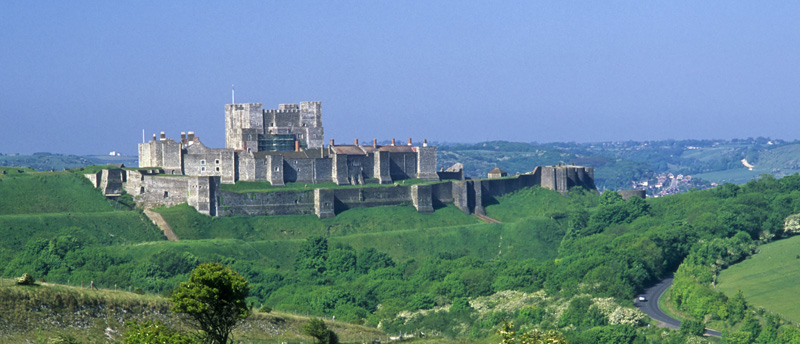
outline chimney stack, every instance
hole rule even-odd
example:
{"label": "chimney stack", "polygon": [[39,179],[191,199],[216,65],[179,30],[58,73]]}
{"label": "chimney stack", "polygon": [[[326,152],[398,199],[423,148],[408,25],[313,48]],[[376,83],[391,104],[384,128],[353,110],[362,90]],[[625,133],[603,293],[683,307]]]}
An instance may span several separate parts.
{"label": "chimney stack", "polygon": [[182,143],[186,143],[186,134],[185,132],[181,132],[181,141]]}
{"label": "chimney stack", "polygon": [[332,147],[334,146],[334,139],[330,139],[330,141],[329,146]]}
{"label": "chimney stack", "polygon": [[427,139],[424,139],[423,142],[423,147],[427,147],[428,146]]}
{"label": "chimney stack", "polygon": [[358,139],[354,139],[354,145],[357,146],[359,145],[359,143]]}
{"label": "chimney stack", "polygon": [[391,146],[395,146],[395,138],[392,138],[391,141]]}
{"label": "chimney stack", "polygon": [[294,141],[295,152],[299,152],[300,150],[300,142],[297,140]]}
{"label": "chimney stack", "polygon": [[155,141],[157,137],[155,133],[153,135],[153,141]]}
{"label": "chimney stack", "polygon": [[160,140],[162,141],[166,140],[165,132],[163,131],[161,131],[160,134]]}
{"label": "chimney stack", "polygon": [[375,139],[373,139],[373,143],[372,144],[373,148],[377,148],[377,140]]}
{"label": "chimney stack", "polygon": [[194,141],[194,139],[195,133],[193,131],[189,131],[187,136],[187,140],[190,142]]}
{"label": "chimney stack", "polygon": [[408,146],[412,146],[412,140],[410,137],[408,140]]}

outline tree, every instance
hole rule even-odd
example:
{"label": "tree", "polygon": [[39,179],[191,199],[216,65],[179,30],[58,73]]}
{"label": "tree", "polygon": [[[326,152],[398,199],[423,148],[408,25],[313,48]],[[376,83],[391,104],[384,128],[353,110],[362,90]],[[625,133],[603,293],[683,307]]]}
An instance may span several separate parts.
{"label": "tree", "polygon": [[301,330],[305,334],[315,338],[317,344],[338,344],[338,337],[333,331],[328,329],[323,320],[316,318],[312,318],[305,324],[304,324]]}
{"label": "tree", "polygon": [[194,321],[193,325],[204,333],[208,342],[219,344],[226,344],[234,327],[250,314],[245,299],[249,293],[249,284],[241,275],[219,263],[205,263],[198,266],[192,271],[188,282],[182,282],[172,295],[173,307],[173,312],[186,314]]}

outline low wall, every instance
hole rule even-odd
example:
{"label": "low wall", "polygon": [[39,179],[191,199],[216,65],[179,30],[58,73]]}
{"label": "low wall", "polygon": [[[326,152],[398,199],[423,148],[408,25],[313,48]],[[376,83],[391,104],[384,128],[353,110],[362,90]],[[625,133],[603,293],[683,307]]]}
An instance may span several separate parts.
{"label": "low wall", "polygon": [[227,191],[218,191],[218,216],[253,216],[286,215],[315,214],[314,201],[314,190],[292,190],[290,191],[277,191],[262,193],[257,192],[247,193],[238,193]]}
{"label": "low wall", "polygon": [[[214,216],[259,216],[315,214],[321,218],[327,218],[347,209],[378,206],[413,205],[420,212],[430,212],[451,203],[467,214],[484,214],[484,206],[493,203],[493,198],[533,186],[539,186],[565,193],[568,187],[577,186],[594,189],[593,171],[588,168],[567,166],[537,168],[531,173],[509,178],[446,181],[433,184],[325,189],[313,189],[242,193],[219,190],[220,177],[171,177],[145,174],[129,170],[125,190],[135,196],[137,204],[145,208],[175,205],[186,202],[202,213]],[[302,169],[315,167],[311,159],[306,159],[307,166],[293,165]],[[100,176],[86,175],[97,184]]]}

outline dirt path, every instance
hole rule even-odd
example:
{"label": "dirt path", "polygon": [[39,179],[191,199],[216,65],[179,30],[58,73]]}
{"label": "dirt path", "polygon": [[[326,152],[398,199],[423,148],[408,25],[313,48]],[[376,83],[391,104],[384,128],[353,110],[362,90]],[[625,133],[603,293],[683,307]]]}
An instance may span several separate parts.
{"label": "dirt path", "polygon": [[160,214],[157,213],[150,210],[144,210],[144,214],[156,225],[162,230],[169,241],[179,241],[179,238],[175,234],[173,230]]}
{"label": "dirt path", "polygon": [[485,215],[476,214],[472,214],[475,216],[484,221],[488,223],[501,223],[500,221],[489,217]]}

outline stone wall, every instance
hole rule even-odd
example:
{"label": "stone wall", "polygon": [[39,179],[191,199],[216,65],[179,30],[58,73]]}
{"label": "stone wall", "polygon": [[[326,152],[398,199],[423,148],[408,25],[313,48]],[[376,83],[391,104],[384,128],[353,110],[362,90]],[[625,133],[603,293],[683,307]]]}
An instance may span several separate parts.
{"label": "stone wall", "polygon": [[372,177],[378,179],[379,184],[390,184],[392,181],[390,173],[390,165],[389,152],[383,151],[375,151],[373,155],[373,172]]}
{"label": "stone wall", "polygon": [[291,158],[289,159],[284,159],[284,165],[283,182],[315,183],[331,182],[331,159],[323,158]]}
{"label": "stone wall", "polygon": [[397,186],[352,188],[344,189],[334,189],[335,205],[335,209],[336,213],[353,208],[391,205],[412,204],[410,186],[405,186],[395,185]]}
{"label": "stone wall", "polygon": [[276,191],[260,193],[259,192],[249,193],[238,193],[226,191],[221,191],[217,192],[219,203],[217,216],[253,216],[286,215],[315,214],[314,194],[314,190],[310,189],[308,190],[299,190]]}
{"label": "stone wall", "polygon": [[436,147],[417,147],[417,178],[425,180],[439,180],[436,170],[437,159],[436,154]]}
{"label": "stone wall", "polygon": [[[188,202],[188,189],[190,177],[180,176],[149,175],[138,173],[130,174],[137,171],[129,171],[128,178],[125,184],[125,191],[132,195],[138,206],[148,209],[164,206],[169,207]],[[130,178],[137,175],[141,178]]]}
{"label": "stone wall", "polygon": [[229,184],[235,183],[236,170],[236,164],[235,153],[233,149],[214,149],[206,147],[200,141],[196,141],[187,147],[184,157],[184,170],[187,175],[195,176],[208,177],[214,176],[219,177],[222,183]]}
{"label": "stone wall", "polygon": [[390,158],[390,170],[389,170],[392,180],[400,180],[404,179],[417,178],[417,155],[412,152],[391,152],[389,156]]}
{"label": "stone wall", "polygon": [[[331,217],[340,212],[351,208],[397,205],[414,205],[419,212],[429,212],[451,203],[467,214],[484,214],[484,204],[491,204],[492,198],[501,196],[532,186],[540,186],[555,189],[574,186],[580,186],[594,190],[592,171],[585,168],[567,168],[537,167],[533,172],[510,178],[447,181],[433,184],[407,186],[398,184],[393,186],[326,189],[285,190],[268,192],[238,193],[219,190],[221,176],[203,176],[199,177],[152,175],[161,171],[142,171],[130,170],[122,177],[125,190],[133,195],[138,205],[145,208],[175,205],[186,202],[202,213],[214,216],[258,216],[304,214],[315,214],[321,218]],[[285,162],[293,168],[310,168],[324,159],[296,159],[308,161],[291,163]],[[284,161],[280,155],[270,156],[265,161],[270,164]],[[87,178],[97,180],[98,175],[87,175]],[[333,161],[347,155],[334,155]],[[283,172],[277,171],[273,175],[283,176]],[[107,176],[116,172],[106,172]],[[264,171],[270,171],[269,165]]]}
{"label": "stone wall", "polygon": [[164,169],[167,174],[182,174],[182,163],[181,144],[173,140],[164,138],[158,140],[154,139],[146,143],[141,143],[138,145],[139,153],[139,167],[160,167]]}
{"label": "stone wall", "polygon": [[216,195],[219,191],[220,181],[220,177],[189,177],[187,188],[187,203],[201,213],[212,216],[216,216],[218,213],[218,200]]}

